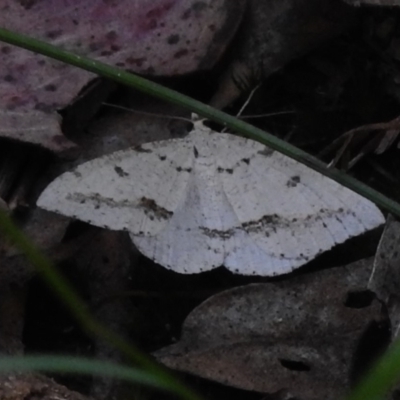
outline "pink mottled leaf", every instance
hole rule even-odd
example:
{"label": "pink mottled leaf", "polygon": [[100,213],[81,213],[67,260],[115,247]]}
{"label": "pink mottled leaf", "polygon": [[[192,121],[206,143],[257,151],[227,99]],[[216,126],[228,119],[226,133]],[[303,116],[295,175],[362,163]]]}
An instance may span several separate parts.
{"label": "pink mottled leaf", "polygon": [[[76,0],[18,0],[4,0],[0,6],[0,26],[44,40],[67,50],[143,74],[171,76],[211,68],[222,54],[239,24],[245,0],[230,2],[226,0],[205,1],[187,0],[125,0],[113,1],[92,0],[83,2]],[[69,104],[93,77],[90,73],[6,44],[0,44],[0,136],[21,140],[41,145],[57,153],[68,150],[76,146],[62,135],[59,116],[56,111]]]}

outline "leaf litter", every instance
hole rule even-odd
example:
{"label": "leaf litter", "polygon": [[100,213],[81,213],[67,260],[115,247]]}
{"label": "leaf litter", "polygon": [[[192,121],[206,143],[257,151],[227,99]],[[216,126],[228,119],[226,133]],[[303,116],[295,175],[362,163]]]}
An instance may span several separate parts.
{"label": "leaf litter", "polygon": [[[216,284],[214,282],[221,283],[221,286],[225,287],[233,284],[234,285],[242,284],[246,282],[250,282],[255,281],[254,279],[249,281],[250,278],[233,277],[228,274],[228,275],[222,271],[216,271],[207,274],[203,279],[201,276],[191,277],[180,277],[179,279],[178,289],[182,290],[186,289],[188,293],[187,294],[183,294],[185,297],[179,301],[174,303],[175,306],[168,312],[172,315],[180,312],[184,306],[187,306],[188,300],[187,300],[191,295],[196,294],[196,290],[199,288],[198,283],[196,287],[196,282],[206,282],[204,283],[206,290]],[[290,356],[294,356],[291,358],[281,358],[283,363],[279,362],[279,368],[290,371],[295,371],[292,373],[296,373],[296,370],[301,376],[300,372],[304,372],[307,373],[307,371],[301,371],[301,369],[306,369],[306,365],[300,357],[303,353],[299,355],[299,351],[303,348],[307,349],[312,354],[317,354],[312,352],[311,350],[316,350],[310,345],[314,345],[314,343],[308,344],[310,343],[303,344],[303,342],[296,353],[296,347],[289,342],[289,346],[285,341],[286,339],[284,336],[283,340],[283,344],[279,344],[279,340],[280,339],[276,338],[278,343],[277,345],[276,354],[272,351],[273,345],[268,342],[267,350],[272,353],[267,353],[275,355],[282,349],[282,354]],[[312,132],[309,123],[304,123],[304,114],[302,114],[303,110],[302,106],[307,106],[307,101],[305,101],[300,97],[305,95],[301,90],[303,90],[304,86],[298,82],[307,82],[307,86],[309,84],[308,77],[307,73],[303,78],[299,78],[303,72],[304,64],[296,64],[295,71],[295,79],[297,83],[291,88],[292,92],[299,96],[298,103],[290,103],[294,100],[289,96],[289,103],[293,108],[293,104],[299,118],[295,123],[295,132],[294,139],[302,134],[301,129],[309,131],[307,132]],[[130,143],[129,133],[123,137],[119,136],[118,132],[110,128],[109,132],[105,134],[104,139],[103,143],[101,143],[102,139],[101,139],[96,151],[86,157],[87,146],[83,145],[83,153],[81,161],[89,160],[108,152],[108,150],[117,150],[119,146],[125,147],[128,142]],[[148,274],[153,275],[149,281],[153,282],[158,279],[163,281],[161,286],[160,299],[163,299],[162,294],[166,286],[170,285],[169,281],[170,282],[178,278],[173,274],[166,271],[162,271],[155,266],[151,264],[147,261],[139,258],[137,262],[134,265],[134,269],[137,273],[133,278],[133,283],[137,284],[140,291],[140,283],[142,279],[139,273],[141,270],[141,264],[145,263],[148,268],[146,268]],[[286,87],[291,87],[286,80],[288,75],[286,75],[292,71],[293,73],[293,67],[291,68],[289,67],[288,71],[283,73],[283,75],[275,77],[269,81],[269,90],[272,90],[265,99],[264,97],[263,106],[266,104],[273,107],[277,105],[281,107],[282,96],[287,96],[287,91]],[[307,89],[312,93],[311,97],[315,96],[317,102],[313,109],[312,118],[314,122],[315,126],[317,126],[317,130],[321,131],[321,126],[326,127],[327,132],[331,129],[332,119],[319,119],[319,113],[322,107],[328,106],[332,106],[332,97],[323,97],[327,94],[324,91],[325,87],[318,86],[315,90]],[[147,324],[151,318],[152,321],[160,312],[166,301],[162,300],[156,303],[151,310],[147,309],[149,308],[141,309],[141,303],[144,299],[138,300],[135,296],[132,301],[139,306],[132,318],[133,320],[133,324],[137,323],[137,312],[142,312],[143,314],[139,320],[146,321]],[[325,353],[324,354],[327,361],[332,360],[334,366],[338,358],[337,353],[333,354],[329,352],[330,346],[328,345]],[[150,335],[148,333],[142,336],[142,341],[143,339],[145,344],[147,338],[147,341],[149,337],[160,336],[161,332],[155,331],[153,326],[153,330]],[[272,124],[274,128],[269,130],[277,131],[278,122],[282,122],[273,117],[272,122],[267,122],[267,125]],[[78,230],[82,229],[82,225],[76,224],[72,224],[71,227],[71,233],[67,233],[68,238],[74,230],[78,229]],[[355,331],[354,336],[350,341],[352,345],[357,342],[356,337],[357,335],[362,337],[361,331],[362,329],[359,331]],[[341,93],[341,96],[346,93],[346,89],[349,85],[349,81],[344,80],[345,83],[342,91],[337,91],[334,93]],[[357,104],[352,99],[352,102],[346,105],[353,111]],[[364,161],[363,165],[364,171],[361,175],[369,173],[369,170]],[[35,302],[35,296],[28,299],[28,304],[33,306]],[[63,334],[61,342],[68,342],[68,334],[64,333]],[[276,85],[278,82],[278,86],[281,93],[277,93],[274,88],[277,86],[271,85],[272,81]],[[318,359],[311,359],[311,361],[316,362],[312,365],[317,365],[322,368],[322,363],[318,364]],[[300,277],[300,283],[303,275],[297,275],[293,277],[292,276],[293,282]],[[83,253],[89,251],[89,246],[88,248],[84,244],[82,249]],[[164,329],[168,330],[165,326],[165,328],[161,325],[157,325],[157,329],[161,331]],[[165,130],[166,136],[164,139],[170,139],[171,136],[169,136],[168,130]],[[339,105],[343,107],[343,99],[339,97]],[[71,351],[81,352],[80,348],[76,345],[75,349]],[[367,300],[370,299],[372,304],[376,304],[375,300],[371,299],[367,294]],[[148,286],[147,290],[149,291],[154,290],[154,286]],[[2,261],[2,265],[4,266],[8,264],[7,258],[5,261]],[[35,348],[35,345],[30,342],[29,349]],[[95,260],[96,250],[94,247],[93,254],[93,260]],[[260,96],[265,93],[261,89],[257,95]],[[58,174],[54,170],[49,174],[54,176]],[[203,321],[203,326],[207,329],[207,321]],[[50,334],[49,339],[50,337],[49,343],[53,342],[51,334],[51,331],[49,331]],[[358,299],[358,296],[353,296],[353,294],[349,299]],[[391,118],[383,117],[378,120],[388,120]],[[346,375],[345,382],[351,381],[351,376],[349,379]],[[360,75],[360,70],[357,70],[358,76],[362,76],[362,68]],[[257,97],[256,95],[254,101],[260,101],[260,97]],[[358,351],[357,346],[353,345],[353,350]],[[315,265],[319,265],[321,267],[320,261],[317,260]],[[105,254],[103,262],[107,262],[107,257]],[[366,124],[369,121],[364,121],[358,125]],[[47,306],[42,310],[49,308],[50,305],[48,301]],[[289,119],[288,125],[290,126],[293,122]],[[76,284],[81,284],[81,281],[75,280]],[[64,168],[68,169],[70,167],[61,166],[61,170]],[[87,263],[83,262],[84,265],[82,266],[83,270],[87,264]],[[285,387],[287,386],[284,381],[281,387]],[[48,323],[49,330],[53,323]],[[350,349],[346,354],[353,354]],[[360,289],[362,294],[366,291],[364,289]],[[101,293],[101,287],[98,288],[98,293]],[[335,122],[341,122],[336,118],[334,118]],[[365,282],[364,278],[362,277],[360,282]],[[245,392],[246,396],[245,397],[250,395],[249,392]],[[374,94],[376,102],[379,99]],[[394,190],[394,184],[389,188]],[[72,249],[69,255],[71,261]],[[365,350],[369,355],[370,349]],[[357,174],[360,174],[359,170],[354,172]],[[385,306],[383,303],[383,313],[385,310]],[[371,305],[363,307],[369,309]],[[246,319],[246,314],[243,317],[244,322]],[[329,85],[329,78],[326,78],[326,80]],[[167,327],[171,322],[166,322]],[[126,289],[122,288],[121,293]],[[96,137],[92,142],[96,142]],[[41,188],[43,188],[43,183],[41,183]],[[311,386],[315,382],[310,382]],[[292,85],[295,80],[292,79]],[[317,85],[320,85],[320,82],[317,82]],[[347,129],[341,129],[342,132]],[[112,139],[108,141],[107,137]],[[317,329],[318,334],[321,331]],[[322,138],[318,137],[318,141]],[[360,292],[356,292],[356,295],[360,293]],[[243,359],[245,359],[245,355],[243,355]],[[85,279],[90,280],[90,277]],[[53,315],[58,315],[58,312]],[[348,362],[345,366],[348,367]],[[89,147],[89,140],[87,144]],[[123,327],[122,331],[125,332],[124,329]],[[300,271],[301,274],[304,270]],[[283,278],[286,280],[288,277]],[[51,304],[54,300],[50,301]],[[341,380],[339,385],[342,384]],[[348,75],[346,79],[349,79]],[[329,96],[333,96],[330,93]],[[259,108],[258,110],[255,112],[259,112]],[[41,189],[36,192],[40,192]],[[75,225],[78,228],[74,228]],[[171,286],[171,292],[173,287]],[[340,329],[336,330],[340,332]],[[326,335],[330,335],[327,332]],[[157,346],[161,348],[161,345]],[[352,370],[350,367],[350,373]],[[316,388],[320,390],[320,387]],[[68,269],[71,267],[69,265]],[[335,99],[338,101],[338,98]],[[93,230],[92,232],[97,231]],[[90,255],[87,256],[90,258]],[[96,261],[93,262],[96,264]],[[79,143],[83,143],[84,141]],[[216,286],[218,287],[218,283]],[[315,372],[314,370],[311,372]],[[327,373],[329,373],[329,369]],[[261,394],[259,398],[261,398]],[[293,357],[295,356],[298,358]]]}

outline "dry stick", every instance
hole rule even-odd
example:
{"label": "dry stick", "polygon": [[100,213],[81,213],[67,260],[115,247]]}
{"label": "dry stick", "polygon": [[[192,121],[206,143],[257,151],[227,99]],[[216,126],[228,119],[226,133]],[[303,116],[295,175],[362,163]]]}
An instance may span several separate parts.
{"label": "dry stick", "polygon": [[[319,157],[322,157],[328,153],[335,150],[339,146],[342,141],[343,143],[335,157],[328,166],[331,167],[337,165],[338,160],[342,157],[345,151],[356,134],[364,133],[368,133],[375,130],[378,131],[382,131],[379,133],[386,135],[388,130],[396,131],[400,130],[400,117],[396,117],[396,118],[388,122],[380,123],[368,124],[357,127],[350,130],[344,133],[336,139],[329,145],[318,154]],[[353,159],[350,163],[348,168],[350,168],[366,154],[362,153]],[[396,139],[393,136],[390,142],[391,143]],[[365,149],[368,144],[362,148]],[[391,136],[397,135],[395,133]]]}
{"label": "dry stick", "polygon": [[[260,85],[259,83],[257,86],[252,89],[247,99],[242,106],[239,111],[236,115],[237,118],[239,118],[248,105],[257,89],[261,86]],[[223,133],[227,131],[227,128],[224,128],[221,132]]]}

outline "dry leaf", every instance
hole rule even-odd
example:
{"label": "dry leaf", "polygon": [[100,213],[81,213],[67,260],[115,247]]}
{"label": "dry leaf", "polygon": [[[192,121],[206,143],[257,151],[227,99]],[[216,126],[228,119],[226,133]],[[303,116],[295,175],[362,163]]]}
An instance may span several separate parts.
{"label": "dry leaf", "polygon": [[[245,0],[234,1],[217,0],[212,3],[194,0],[183,1],[175,0],[123,0],[116,2],[106,2],[99,0],[84,2],[74,0],[50,2],[3,0],[0,10],[0,26],[39,38],[77,54],[83,55],[143,74],[158,75],[171,75],[187,73],[195,70],[211,68],[225,49],[240,22]],[[0,136],[21,140],[40,145],[56,152],[65,152],[73,149],[75,145],[62,135],[59,124],[60,119],[56,111],[68,105],[94,76],[87,72],[7,44],[0,43],[0,114],[1,118]]]}
{"label": "dry leaf", "polygon": [[400,295],[399,295],[400,281],[400,224],[393,215],[389,215],[387,219],[386,225],[380,241],[374,261],[374,266],[368,284],[368,288],[375,292],[380,300],[384,301],[387,306],[392,327],[392,337],[393,341],[399,335],[400,325]]}
{"label": "dry leaf", "polygon": [[25,400],[29,399],[40,400],[89,400],[93,399],[68,389],[65,386],[58,384],[51,379],[47,377],[36,374],[10,374],[0,376],[0,396],[1,400]]}
{"label": "dry leaf", "polygon": [[184,324],[181,340],[176,344],[158,351],[155,355],[160,361],[173,368],[243,389],[269,393],[285,390],[304,400],[336,399],[341,397],[349,387],[354,351],[361,336],[372,320],[380,320],[380,304],[365,291],[371,267],[371,260],[364,260],[347,266],[295,277],[287,281],[248,285],[229,290],[212,297],[195,309],[187,318]]}
{"label": "dry leaf", "polygon": [[221,109],[230,103],[245,90],[249,89],[260,79],[268,76],[281,68],[290,61],[305,54],[325,41],[343,32],[351,23],[353,12],[352,8],[336,0],[271,0],[267,1],[249,0],[247,12],[244,19],[242,28],[235,44],[234,60],[223,77],[220,86],[211,103]]}

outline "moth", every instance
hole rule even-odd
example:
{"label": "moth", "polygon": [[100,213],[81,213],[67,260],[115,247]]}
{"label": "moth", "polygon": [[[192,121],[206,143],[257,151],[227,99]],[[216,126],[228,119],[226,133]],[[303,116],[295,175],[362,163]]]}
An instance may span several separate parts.
{"label": "moth", "polygon": [[290,272],[336,245],[383,224],[384,216],[372,202],[306,166],[255,141],[230,134],[215,132],[198,120],[187,137],[154,142],[116,152],[82,164],[72,171],[62,174],[45,189],[37,203],[40,207],[105,228],[128,231],[133,242],[143,254],[163,266],[180,273],[198,273],[224,265],[235,274],[271,276]]}

